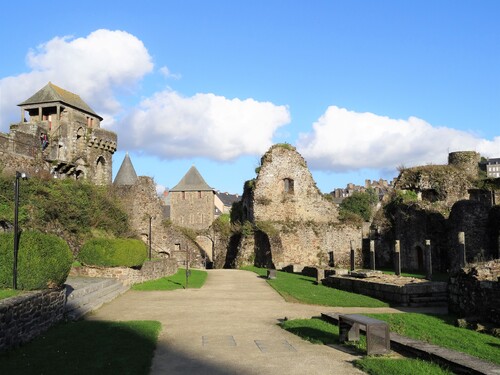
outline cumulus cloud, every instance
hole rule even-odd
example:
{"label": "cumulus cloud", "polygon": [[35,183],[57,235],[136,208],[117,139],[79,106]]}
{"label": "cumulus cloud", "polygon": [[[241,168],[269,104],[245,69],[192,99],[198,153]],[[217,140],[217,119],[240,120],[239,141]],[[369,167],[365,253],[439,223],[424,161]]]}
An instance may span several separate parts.
{"label": "cumulus cloud", "polygon": [[0,92],[2,96],[0,103],[0,130],[7,131],[9,122],[19,122],[19,111],[16,105],[28,98],[50,81],[59,86],[77,94],[97,112],[105,118],[105,123],[112,123],[111,117],[121,109],[116,96],[117,90],[131,90],[144,75],[152,71],[153,67],[152,59],[142,42],[134,36],[124,31],[114,31],[102,29],[90,33],[87,37],[75,38],[67,36],[54,38],[29,52],[27,56],[27,64],[31,71],[15,76],[7,77],[0,79]]}
{"label": "cumulus cloud", "polygon": [[193,157],[203,157],[220,161],[231,160],[243,155],[260,155],[272,145],[272,138],[277,129],[290,122],[290,115],[287,106],[279,106],[269,102],[259,102],[253,99],[230,99],[210,93],[199,93],[191,97],[184,97],[174,91],[167,90],[158,93],[142,102],[139,107],[128,116],[119,124],[121,146],[130,149],[139,149],[162,158]]}
{"label": "cumulus cloud", "polygon": [[406,120],[389,118],[371,113],[359,113],[332,106],[313,124],[312,132],[300,134],[297,144],[297,149],[308,161],[309,167],[321,170],[342,172],[366,168],[379,169],[395,168],[400,165],[411,166],[433,163],[437,164],[446,163],[448,152],[463,150],[473,150],[479,152],[484,156],[497,156],[500,152],[500,137],[495,137],[492,141],[480,138],[473,134],[467,132],[445,127],[435,127],[421,119],[412,116]]}

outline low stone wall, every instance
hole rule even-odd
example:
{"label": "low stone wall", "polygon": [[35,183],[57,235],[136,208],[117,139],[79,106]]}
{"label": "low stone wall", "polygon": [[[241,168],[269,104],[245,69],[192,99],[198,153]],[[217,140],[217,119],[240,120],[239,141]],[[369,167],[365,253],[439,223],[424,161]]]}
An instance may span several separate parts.
{"label": "low stone wall", "polygon": [[323,285],[376,298],[392,303],[403,306],[420,306],[446,304],[447,283],[443,282],[409,282],[405,284],[398,285],[387,282],[378,282],[370,278],[363,278],[365,279],[343,276],[330,276],[322,280]]}
{"label": "low stone wall", "polygon": [[66,288],[27,292],[19,296],[0,300],[0,350],[1,352],[29,341],[41,334],[55,324],[63,319],[64,309],[66,298]]}
{"label": "low stone wall", "polygon": [[146,261],[140,270],[126,267],[105,267],[89,266],[73,267],[70,272],[70,276],[82,276],[93,277],[114,278],[120,280],[125,285],[130,285],[175,274],[177,271],[177,261],[173,258],[158,260]]}
{"label": "low stone wall", "polygon": [[455,274],[450,277],[449,292],[449,310],[461,317],[472,317],[492,322],[500,326],[500,258],[492,261],[470,265],[463,268]]}

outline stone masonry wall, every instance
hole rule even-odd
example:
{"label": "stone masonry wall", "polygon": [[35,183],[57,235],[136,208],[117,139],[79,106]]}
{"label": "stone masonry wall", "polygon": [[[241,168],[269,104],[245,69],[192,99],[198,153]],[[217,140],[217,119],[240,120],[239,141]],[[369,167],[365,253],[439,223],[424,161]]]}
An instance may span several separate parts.
{"label": "stone masonry wall", "polygon": [[342,266],[347,268],[350,263],[350,252],[351,240],[356,250],[361,248],[361,229],[353,226],[322,223],[298,223],[294,231],[288,231],[284,228],[280,228],[279,235],[280,243],[282,250],[271,241],[271,251],[274,263],[277,268],[282,268],[294,264],[306,266],[326,266],[329,262],[329,252],[333,252],[334,267]]}
{"label": "stone masonry wall", "polygon": [[255,182],[253,201],[253,221],[299,221],[338,222],[338,213],[335,205],[324,198],[315,183],[303,157],[291,146],[275,145],[262,157],[261,166],[258,176]]}
{"label": "stone masonry wall", "polygon": [[500,258],[492,261],[469,265],[451,276],[448,288],[449,294],[449,311],[461,317],[471,317],[492,322],[500,326]]}
{"label": "stone masonry wall", "polygon": [[130,225],[135,232],[140,235],[141,239],[147,244],[149,243],[149,217],[152,216],[151,223],[152,249],[156,256],[166,256],[172,252],[173,248],[168,246],[169,238],[166,227],[163,222],[164,218],[161,201],[156,192],[154,180],[150,177],[140,176],[137,180],[136,184],[131,186],[116,186],[118,194],[129,217]]}
{"label": "stone masonry wall", "polygon": [[95,267],[85,266],[72,268],[70,274],[72,276],[101,277],[106,278],[114,278],[120,280],[125,285],[130,285],[175,274],[177,271],[177,261],[174,259],[161,259],[163,260],[147,261],[145,262],[140,270],[124,267]]}
{"label": "stone masonry wall", "polygon": [[0,352],[12,348],[29,341],[41,334],[55,324],[63,319],[64,309],[66,298],[66,288],[27,292],[19,296],[0,300]]}
{"label": "stone masonry wall", "polygon": [[199,230],[208,229],[214,219],[214,193],[211,189],[210,191],[174,191],[170,192],[171,200],[171,219],[174,224],[192,229]]}

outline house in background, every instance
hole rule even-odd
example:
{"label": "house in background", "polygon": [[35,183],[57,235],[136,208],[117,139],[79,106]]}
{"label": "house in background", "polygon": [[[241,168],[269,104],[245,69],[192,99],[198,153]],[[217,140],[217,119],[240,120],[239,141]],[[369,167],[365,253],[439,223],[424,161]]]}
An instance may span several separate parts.
{"label": "house in background", "polygon": [[491,178],[500,178],[500,158],[490,158],[492,159],[488,159],[486,166],[487,176]]}

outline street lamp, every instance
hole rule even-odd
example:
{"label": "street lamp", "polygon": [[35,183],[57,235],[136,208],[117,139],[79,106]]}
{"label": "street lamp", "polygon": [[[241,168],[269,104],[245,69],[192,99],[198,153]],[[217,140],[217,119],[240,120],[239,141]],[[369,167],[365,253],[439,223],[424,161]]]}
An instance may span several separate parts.
{"label": "street lamp", "polygon": [[152,217],[150,214],[149,219],[149,238],[148,236],[149,242],[149,261],[151,261],[152,239],[151,237],[152,233]]}
{"label": "street lamp", "polygon": [[18,253],[19,237],[18,222],[19,200],[19,193],[20,179],[28,179],[26,173],[16,171],[15,186],[15,190],[14,213],[14,250],[13,273],[13,290],[17,289],[17,267]]}

